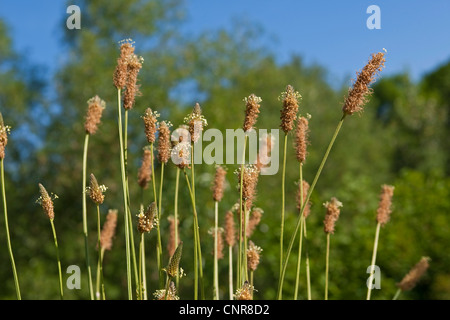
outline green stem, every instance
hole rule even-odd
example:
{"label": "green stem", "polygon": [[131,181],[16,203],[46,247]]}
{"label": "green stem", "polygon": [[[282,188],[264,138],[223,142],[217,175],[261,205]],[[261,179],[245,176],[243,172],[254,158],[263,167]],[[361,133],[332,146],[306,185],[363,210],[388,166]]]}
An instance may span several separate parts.
{"label": "green stem", "polygon": [[54,242],[56,250],[57,259],[59,275],[60,294],[60,297],[62,301],[63,299],[63,285],[62,272],[60,258],[58,245],[56,233],[53,219],[50,219],[50,221],[53,233]]}
{"label": "green stem", "polygon": [[139,287],[138,278],[138,272],[137,267],[135,247],[134,238],[134,232],[131,213],[130,204],[129,186],[128,179],[128,148],[128,109],[125,109],[124,128],[124,151],[125,171],[127,194],[127,205],[128,209],[127,213],[129,222],[128,224],[129,228],[130,240],[131,253],[131,257],[133,264],[133,268],[135,279],[135,284],[137,288]]}
{"label": "green stem", "polygon": [[[174,213],[175,227],[174,225],[175,233],[175,247],[178,246],[179,241],[178,228],[178,202],[179,184],[180,170],[178,167],[176,170],[176,182],[175,187],[174,206]],[[179,275],[177,271],[176,280],[176,288],[178,288],[178,293],[179,291]]]}
{"label": "green stem", "polygon": [[[254,275],[254,271],[252,269],[250,272],[250,284],[253,289],[254,282],[253,279]],[[254,290],[251,290],[251,297],[253,301],[253,296]]]}
{"label": "green stem", "polygon": [[[300,228],[299,243],[298,253],[297,266],[297,270],[295,286],[294,293],[294,300],[297,300],[298,295],[299,281],[300,277],[301,261],[302,247],[303,233],[304,217],[301,217],[302,220]],[[303,204],[303,171],[302,169],[303,167],[301,162],[299,165],[299,183],[300,191],[299,189],[300,197],[300,208]]]}
{"label": "green stem", "polygon": [[328,284],[329,266],[329,262],[330,244],[330,233],[327,233],[327,242],[326,257],[326,261],[325,280],[325,295],[324,299],[327,300],[328,300]]}
{"label": "green stem", "polygon": [[300,211],[300,215],[296,223],[295,229],[291,237],[285,259],[284,260],[281,277],[280,278],[278,288],[278,292],[277,296],[280,301],[281,299],[281,294],[288,262],[293,245],[301,223],[301,218],[303,214],[305,207],[308,202],[318,180],[332,148],[340,130],[347,114],[344,114],[338,124],[332,138],[330,142],[323,158],[308,192],[305,200]]}
{"label": "green stem", "polygon": [[215,216],[214,237],[214,298],[215,300],[219,300],[219,288],[218,269],[218,252],[217,254],[218,246],[218,203],[219,202],[215,201]]}
{"label": "green stem", "polygon": [[9,228],[7,209],[6,194],[5,189],[4,166],[4,159],[2,158],[0,162],[1,162],[1,177],[2,189],[3,205],[4,211],[5,225],[7,241],[8,250],[11,262],[16,292],[17,299],[21,301],[21,295],[16,267],[11,244]]}
{"label": "green stem", "polygon": [[393,300],[397,300],[402,291],[401,289],[398,289],[396,293],[393,298]]}
{"label": "green stem", "polygon": [[[287,149],[287,133],[285,133],[284,140],[283,162],[282,173],[282,183],[281,187],[282,195],[281,219],[280,243],[280,271],[279,269],[280,278],[280,280],[282,276],[283,262],[283,251],[284,231],[284,227],[285,205],[285,180]],[[280,291],[279,295],[279,299],[283,298],[282,297],[282,291]]]}
{"label": "green stem", "polygon": [[168,276],[167,275],[166,280],[165,291],[164,300],[167,300],[167,297],[169,289],[170,281],[170,277]]}
{"label": "green stem", "polygon": [[[160,183],[159,194],[158,207],[157,205],[158,211],[158,221],[161,221],[162,205],[162,195],[164,176],[164,169],[165,165],[163,161],[161,164],[161,170]],[[162,249],[161,239],[159,243],[159,248],[158,252],[159,256],[159,260],[162,261],[163,258]],[[164,272],[161,267],[160,272],[160,279],[163,279],[164,277]]]}
{"label": "green stem", "polygon": [[308,249],[307,242],[307,235],[306,220],[305,218],[304,227],[304,232],[305,246],[306,264],[306,268],[307,288],[307,294],[308,300],[312,300],[311,291],[310,271],[310,265]]}
{"label": "green stem", "polygon": [[92,277],[91,267],[89,254],[88,233],[87,216],[86,193],[86,185],[87,163],[87,158],[89,139],[90,136],[89,133],[86,133],[85,137],[83,157],[83,172],[82,181],[83,185],[82,194],[83,195],[82,200],[82,208],[83,228],[85,247],[85,254],[88,279],[88,286],[91,300],[94,300]]}
{"label": "green stem", "polygon": [[101,252],[101,231],[100,227],[101,223],[100,216],[100,212],[99,205],[97,205],[97,226],[98,240],[97,238],[98,251],[99,255],[98,256],[97,277],[96,293],[97,299],[97,300],[101,300],[101,296],[100,289],[101,285],[103,282],[103,273],[101,259],[102,261]]}
{"label": "green stem", "polygon": [[[160,228],[160,223],[158,223],[157,226],[157,239],[156,250],[157,260],[159,279],[159,286],[161,289],[164,285],[164,276],[162,262],[162,246]],[[159,209],[159,205],[157,196],[156,185],[154,169],[154,143],[150,143],[151,151],[151,156],[152,178],[153,191],[154,201],[156,205],[158,211]]]}
{"label": "green stem", "polygon": [[239,213],[240,211],[239,218],[239,246],[238,250],[237,273],[237,282],[236,287],[239,288],[242,286],[242,250],[243,250],[242,245],[242,233],[243,229],[242,220],[243,214],[242,210],[243,206],[243,184],[244,170],[246,149],[247,139],[247,135],[245,135],[244,142],[244,146],[243,150],[241,167],[240,182],[240,200]]}
{"label": "green stem", "polygon": [[376,260],[377,250],[379,238],[380,229],[381,225],[380,223],[377,223],[376,231],[375,236],[373,251],[371,263],[370,276],[367,284],[368,288],[367,295],[367,300],[370,300],[371,296],[372,284],[373,280],[373,276]]}
{"label": "green stem", "polygon": [[196,210],[196,203],[195,180],[195,173],[194,166],[195,168],[194,157],[194,143],[192,143],[191,146],[191,173],[192,187],[191,191],[193,202],[193,206],[195,209],[196,214],[195,215],[195,222],[196,226],[195,226],[197,234],[197,242],[198,250],[197,250],[199,265],[199,273],[200,293],[201,299],[204,300],[205,298],[204,288],[203,275],[203,264],[201,247],[199,227],[198,220],[198,218]]}
{"label": "green stem", "polygon": [[[201,253],[201,246],[200,239],[198,222],[198,218],[195,204],[192,189],[186,171],[184,173],[187,183],[188,187],[193,208],[194,230],[194,269],[196,270],[194,280],[195,285],[194,290],[194,296],[196,300],[198,297],[198,282],[200,282],[201,292],[201,299],[204,299],[203,280],[202,258]],[[200,276],[197,278],[197,274]],[[198,269],[198,274],[197,272]]]}
{"label": "green stem", "polygon": [[144,233],[141,233],[139,245],[139,289],[139,300],[143,300],[143,268],[144,264],[143,259],[143,249],[144,237]]}
{"label": "green stem", "polygon": [[232,300],[233,300],[233,294],[234,296],[233,287],[233,257],[232,246],[229,246],[229,299]]}
{"label": "green stem", "polygon": [[102,295],[102,300],[106,300],[105,292],[105,288],[103,274],[103,261],[105,249],[103,248],[101,248],[100,255],[101,259],[100,263],[102,268],[102,281],[101,285]]}
{"label": "green stem", "polygon": [[247,218],[248,220],[247,211],[247,205],[246,207],[247,202],[245,200],[244,203],[244,222],[243,227],[244,241],[243,246],[244,246],[243,250],[243,254],[242,258],[243,260],[243,264],[244,280],[247,281],[248,281],[247,259],[247,245],[248,247],[247,238]]}
{"label": "green stem", "polygon": [[127,194],[126,177],[125,168],[124,149],[122,127],[122,122],[121,99],[121,91],[122,90],[118,89],[118,126],[119,136],[120,152],[121,172],[122,184],[124,207],[124,225],[125,235],[126,257],[127,279],[128,299],[132,301],[132,294],[131,271],[130,241],[129,228],[128,209]]}

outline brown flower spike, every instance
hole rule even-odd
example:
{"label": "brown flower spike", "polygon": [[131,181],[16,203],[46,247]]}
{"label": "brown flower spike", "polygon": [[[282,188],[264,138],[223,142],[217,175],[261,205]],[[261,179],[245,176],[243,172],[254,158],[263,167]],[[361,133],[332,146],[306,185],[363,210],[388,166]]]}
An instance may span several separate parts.
{"label": "brown flower spike", "polygon": [[264,211],[260,208],[254,208],[251,212],[248,222],[247,227],[246,234],[249,239],[252,235],[254,231],[259,224],[261,220],[263,212]]}
{"label": "brown flower spike", "polygon": [[39,183],[39,188],[41,196],[38,200],[40,203],[44,211],[50,220],[54,220],[54,207],[53,202],[47,191],[43,185]]}
{"label": "brown flower spike", "polygon": [[234,295],[236,300],[253,300],[253,291],[255,291],[254,287],[250,285],[251,284],[247,281],[245,281],[243,286],[239,289],[237,289],[235,295]]}
{"label": "brown flower spike", "polygon": [[114,85],[117,89],[122,89],[125,87],[127,79],[127,73],[129,57],[134,54],[134,49],[132,39],[128,39],[121,41],[120,51],[120,55],[117,61],[117,65],[115,70],[113,79]]}
{"label": "brown flower spike", "polygon": [[155,142],[156,138],[155,136],[156,132],[156,128],[157,118],[159,117],[159,113],[155,111],[151,111],[153,110],[151,108],[147,108],[142,118],[144,122],[145,130],[146,137],[149,144],[150,143],[151,144]]}
{"label": "brown flower spike", "polygon": [[96,177],[91,172],[90,177],[89,195],[91,199],[96,205],[99,205],[103,203],[105,197],[103,193],[106,191],[106,187],[103,185],[100,186],[97,181]]}
{"label": "brown flower spike", "polygon": [[243,126],[243,130],[246,132],[252,129],[256,122],[258,115],[260,112],[259,110],[262,99],[254,94],[252,94],[248,97],[244,98],[244,100],[246,104],[245,117]]}
{"label": "brown flower spike", "polygon": [[281,110],[281,117],[280,115],[281,122],[280,126],[283,131],[286,134],[292,130],[296,119],[299,106],[299,100],[301,99],[301,95],[297,92],[293,90],[295,89],[290,85],[288,85],[285,92],[282,93],[283,104],[283,108]]}
{"label": "brown flower spike", "polygon": [[88,100],[88,108],[84,126],[85,128],[86,133],[91,134],[95,134],[101,121],[102,114],[106,104],[100,97],[96,95],[96,96]]}
{"label": "brown flower spike", "polygon": [[326,215],[324,221],[324,229],[325,233],[329,234],[333,234],[336,221],[338,220],[340,213],[340,208],[342,207],[342,203],[340,201],[333,197],[330,202],[328,202],[324,203],[324,207],[325,206],[327,210]]}
{"label": "brown flower spike", "polygon": [[202,110],[199,104],[200,103],[196,103],[191,114],[190,114],[184,118],[184,123],[189,126],[189,132],[191,139],[191,143],[196,143],[200,137],[205,126],[206,127],[207,126],[207,122],[203,115],[202,114]]}
{"label": "brown flower spike", "polygon": [[218,165],[216,168],[214,183],[212,190],[213,190],[213,200],[217,202],[219,202],[222,200],[224,192],[224,188],[226,177],[226,173],[227,173],[226,169],[222,166]]}
{"label": "brown flower spike", "polygon": [[157,210],[156,203],[152,202],[147,208],[144,213],[141,211],[138,216],[138,224],[137,228],[140,233],[150,232],[155,226],[158,222],[157,221]]}
{"label": "brown flower spike", "polygon": [[117,222],[118,212],[118,210],[113,209],[109,209],[106,219],[101,231],[100,241],[102,249],[110,251],[112,248],[113,243],[113,239],[115,235]]}
{"label": "brown flower spike", "polygon": [[308,137],[309,130],[308,125],[309,127],[309,122],[307,118],[305,117],[300,117],[297,122],[297,124],[295,134],[296,153],[296,157],[299,162],[303,164],[305,162],[307,154],[307,145],[309,144]]}
{"label": "brown flower spike", "polygon": [[181,241],[179,245],[177,247],[174,253],[171,257],[169,261],[169,264],[166,269],[166,272],[169,278],[172,278],[176,276],[179,272],[179,266],[182,254],[182,252],[183,242]]}
{"label": "brown flower spike", "polygon": [[360,112],[364,109],[362,107],[367,101],[367,96],[371,94],[370,84],[375,81],[376,74],[381,71],[384,66],[385,61],[384,52],[380,52],[375,54],[372,54],[371,58],[364,68],[357,74],[357,78],[353,85],[353,87],[349,89],[348,97],[347,98],[342,109],[345,115],[351,115],[356,112]]}
{"label": "brown flower spike", "polygon": [[[297,199],[297,208],[300,212],[302,206],[300,194],[301,194],[301,189],[303,189],[303,204],[305,201],[310,187],[309,184],[304,179],[302,183],[302,188],[300,188],[300,183],[298,184]],[[311,204],[312,203],[308,202],[303,212],[305,219],[309,216],[310,212],[310,208]]]}
{"label": "brown flower spike", "polygon": [[249,241],[249,246],[247,250],[247,265],[249,270],[254,272],[257,268],[259,264],[260,260],[260,255],[262,251],[262,249],[254,244],[252,241]]}
{"label": "brown flower spike", "polygon": [[[224,255],[223,252],[224,246],[223,237],[224,229],[219,227],[218,229],[217,227],[217,236],[218,234],[217,243],[217,258],[218,260],[223,259]],[[211,228],[208,233],[213,237],[213,240],[215,237],[215,228]],[[214,250],[213,248],[212,254],[214,254]]]}
{"label": "brown flower spike", "polygon": [[152,174],[152,168],[151,164],[152,160],[152,156],[151,151],[149,147],[146,147],[143,154],[141,167],[140,168],[138,172],[138,183],[141,188],[145,189],[148,187],[148,183],[151,181],[152,177],[151,172]]}
{"label": "brown flower spike", "polygon": [[162,121],[161,123],[160,121],[158,132],[159,130],[158,143],[158,160],[162,163],[167,163],[170,158],[171,152],[170,130],[168,125],[171,125],[164,121]]}
{"label": "brown flower spike", "polygon": [[242,210],[244,210],[244,204],[247,211],[251,209],[255,195],[256,191],[256,187],[259,175],[259,171],[255,165],[244,165],[244,171],[243,177],[242,181],[244,185],[240,186],[241,176],[241,168],[237,169],[237,173],[239,184],[239,188],[242,188],[243,206]]}
{"label": "brown flower spike", "polygon": [[131,110],[135,102],[135,97],[140,94],[139,90],[139,86],[137,84],[137,80],[138,74],[141,68],[142,68],[143,58],[134,54],[129,57],[127,64],[127,73],[126,90],[124,94],[123,102],[123,106],[125,110]]}
{"label": "brown flower spike", "polygon": [[5,126],[4,123],[3,118],[1,112],[0,115],[0,159],[4,159],[5,155],[5,148],[7,144],[8,140],[7,135],[9,132],[10,128],[9,126]]}
{"label": "brown flower spike", "polygon": [[225,225],[224,229],[225,233],[225,241],[227,242],[228,246],[232,247],[235,245],[236,241],[236,230],[235,226],[234,215],[232,211],[228,211],[225,216]]}
{"label": "brown flower spike", "polygon": [[429,261],[432,260],[428,257],[422,257],[420,261],[413,267],[397,286],[403,291],[408,291],[413,289],[417,284],[420,279],[425,273],[429,267]]}
{"label": "brown flower spike", "polygon": [[380,196],[380,200],[379,205],[377,211],[377,222],[381,224],[383,226],[389,221],[391,212],[392,199],[394,191],[394,186],[387,185],[383,185],[382,190]]}
{"label": "brown flower spike", "polygon": [[[174,253],[176,248],[179,244],[180,243],[180,239],[178,239],[178,244],[175,243],[175,222],[174,215],[173,217],[172,215],[167,218],[169,222],[169,240],[167,246],[169,256],[172,256]],[[177,219],[177,225],[179,225],[179,219]]]}

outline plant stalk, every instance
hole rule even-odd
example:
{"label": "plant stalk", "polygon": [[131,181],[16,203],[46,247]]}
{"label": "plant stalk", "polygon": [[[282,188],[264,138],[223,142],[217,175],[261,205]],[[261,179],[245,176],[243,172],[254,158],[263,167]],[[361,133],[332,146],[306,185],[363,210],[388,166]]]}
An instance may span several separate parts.
{"label": "plant stalk", "polygon": [[58,245],[55,227],[54,226],[54,219],[50,219],[50,221],[52,229],[54,241],[55,246],[56,250],[57,259],[59,275],[59,281],[60,297],[62,301],[63,299],[64,294],[63,291],[63,285],[62,272],[60,258]]}
{"label": "plant stalk", "polygon": [[376,231],[375,236],[373,251],[371,263],[371,266],[369,279],[367,285],[368,288],[367,295],[366,299],[369,300],[371,299],[371,292],[372,288],[373,276],[376,260],[377,250],[378,246],[379,236],[381,224],[377,223]]}

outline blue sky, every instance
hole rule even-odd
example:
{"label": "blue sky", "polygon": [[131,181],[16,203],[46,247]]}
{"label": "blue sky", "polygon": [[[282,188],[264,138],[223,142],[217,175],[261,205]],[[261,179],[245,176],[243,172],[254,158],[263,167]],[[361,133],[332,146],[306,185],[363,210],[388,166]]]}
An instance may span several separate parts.
{"label": "blue sky", "polygon": [[[182,32],[195,34],[203,31],[230,27],[236,18],[261,27],[264,31],[262,38],[264,43],[273,53],[281,64],[295,54],[301,55],[307,63],[316,63],[325,67],[329,70],[331,78],[341,81],[350,79],[356,70],[362,67],[371,53],[387,48],[388,52],[386,68],[383,74],[392,74],[408,70],[415,80],[438,65],[447,62],[450,58],[450,0],[419,1],[393,0],[353,0],[339,1],[321,0],[311,1],[289,0],[214,0],[186,0],[184,5],[187,10],[187,20],[182,25]],[[55,63],[61,61],[64,51],[60,44],[61,27],[59,23],[66,14],[66,2],[58,0],[0,0],[0,16],[8,23],[14,42],[15,49],[22,53],[26,53],[31,63],[35,63],[49,69],[49,76]],[[381,30],[369,30],[366,26],[366,21],[370,15],[366,13],[367,6],[377,4],[381,10]]]}

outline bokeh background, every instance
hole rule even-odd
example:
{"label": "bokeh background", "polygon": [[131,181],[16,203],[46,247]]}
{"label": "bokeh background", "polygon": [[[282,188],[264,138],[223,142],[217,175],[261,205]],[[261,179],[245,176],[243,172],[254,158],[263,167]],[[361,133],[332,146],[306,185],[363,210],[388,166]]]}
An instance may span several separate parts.
{"label": "bokeh background", "polygon": [[[330,299],[364,299],[376,224],[375,219],[381,184],[395,185],[392,219],[381,231],[377,262],[381,269],[381,289],[372,291],[372,299],[391,299],[396,291],[395,285],[423,255],[432,258],[430,270],[413,291],[402,294],[401,299],[450,299],[450,232],[450,49],[448,12],[450,5],[447,1],[313,1],[189,1],[175,0],[21,1],[3,0],[0,9],[0,110],[6,123],[12,127],[5,158],[6,184],[10,228],[23,299],[58,299],[58,279],[52,235],[48,221],[37,202],[39,181],[60,197],[54,203],[63,271],[70,265],[79,265],[82,273],[82,290],[65,290],[66,299],[88,299],[81,214],[81,171],[86,101],[97,94],[108,103],[100,130],[90,141],[88,167],[108,189],[102,209],[102,219],[109,208],[123,210],[117,136],[116,93],[112,81],[120,39],[133,38],[137,52],[146,59],[139,77],[142,93],[130,115],[129,142],[129,173],[133,213],[139,213],[140,192],[136,178],[145,141],[141,116],[147,107],[157,110],[177,127],[196,102],[201,104],[210,127],[224,130],[242,127],[244,115],[243,98],[254,92],[263,99],[257,128],[279,128],[280,94],[289,83],[302,94],[301,114],[311,113],[309,155],[304,170],[304,179],[311,181],[340,116],[342,103],[356,71],[362,68],[372,53],[387,48],[386,67],[373,87],[374,92],[364,112],[347,119],[311,199],[313,211],[308,219],[308,249],[311,258],[312,299],[323,299],[326,236],[323,232],[324,202],[335,196],[344,204],[331,244]],[[276,299],[281,202],[280,174],[260,177],[256,205],[264,210],[263,220],[251,239],[264,250],[260,265],[255,273],[256,299]],[[212,239],[207,232],[213,224],[213,203],[210,189],[215,166],[200,165],[197,170],[197,196],[207,288],[212,288]],[[120,218],[113,251],[106,253],[104,271],[108,299],[126,299],[126,275],[123,222]],[[180,232],[185,245],[182,265],[188,275],[180,281],[181,299],[192,299],[192,215],[186,187],[182,180],[180,195]],[[291,236],[297,217],[295,198],[298,170],[293,148],[289,148],[287,173],[286,244]],[[0,299],[15,299],[15,294],[2,217],[0,223]],[[168,222],[165,218],[173,212],[175,166],[168,166],[164,187],[162,230],[163,246],[167,245]],[[228,165],[226,194],[220,205],[220,222],[238,198],[236,165]],[[155,247],[155,232],[147,237],[149,289],[157,290]],[[81,8],[81,30],[68,30],[66,7],[73,3]],[[368,30],[366,8],[374,3],[381,8],[381,30]],[[294,248],[286,279],[284,298],[292,298],[295,278],[296,248]],[[96,259],[95,207],[88,202],[92,262]],[[226,258],[220,264],[221,297],[228,298]],[[299,298],[306,298],[304,265]],[[151,202],[152,196],[149,188],[145,194],[145,202]],[[207,297],[212,299],[212,290],[208,289]]]}

